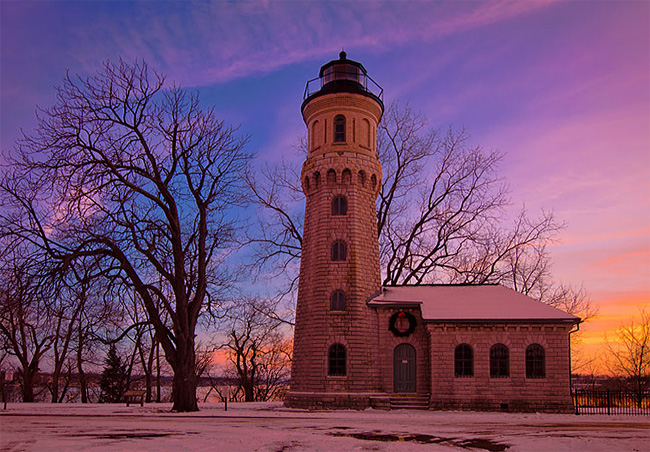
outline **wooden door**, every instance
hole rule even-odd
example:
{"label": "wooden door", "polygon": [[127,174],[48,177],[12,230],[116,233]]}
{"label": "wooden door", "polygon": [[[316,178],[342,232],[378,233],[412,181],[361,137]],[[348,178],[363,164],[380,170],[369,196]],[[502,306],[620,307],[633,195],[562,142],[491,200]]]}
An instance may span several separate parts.
{"label": "wooden door", "polygon": [[416,393],[416,350],[412,345],[404,343],[397,346],[394,351],[394,393]]}

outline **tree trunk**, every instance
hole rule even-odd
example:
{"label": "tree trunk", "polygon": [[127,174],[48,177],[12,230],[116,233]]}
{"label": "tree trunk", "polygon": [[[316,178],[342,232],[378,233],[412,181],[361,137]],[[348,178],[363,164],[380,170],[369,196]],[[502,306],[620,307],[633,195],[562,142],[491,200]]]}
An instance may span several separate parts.
{"label": "tree trunk", "polygon": [[254,389],[252,381],[248,380],[246,382],[244,386],[245,398],[245,402],[253,402],[254,400]]}
{"label": "tree trunk", "polygon": [[148,355],[145,362],[145,360],[143,348],[141,343],[140,346],[139,351],[142,364],[142,368],[145,375],[145,387],[146,391],[145,400],[147,403],[151,403],[153,398],[152,396],[153,376],[153,366],[155,355],[156,348],[155,335],[151,337],[151,344]]}
{"label": "tree trunk", "polygon": [[153,366],[155,354],[155,343],[153,340],[151,346],[149,354],[146,365],[143,365],[143,369],[145,369],[146,383],[146,402],[151,403],[153,399],[152,395],[153,377]]}
{"label": "tree trunk", "polygon": [[59,403],[60,385],[63,362],[62,358],[56,352],[55,357],[55,365],[52,373],[51,398],[51,403]]}
{"label": "tree trunk", "polygon": [[57,403],[59,398],[59,387],[60,373],[60,369],[55,366],[55,368],[52,374],[51,395],[51,403]]}
{"label": "tree trunk", "polygon": [[157,403],[161,403],[161,380],[160,357],[160,343],[156,341],[156,367],[157,371],[156,386],[156,401]]}
{"label": "tree trunk", "polygon": [[194,344],[192,340],[179,341],[173,368],[174,372],[172,390],[172,396],[173,404],[172,411],[183,412],[189,412],[198,411],[198,406],[196,393],[197,387],[196,368],[195,364],[196,356],[194,348]]}
{"label": "tree trunk", "polygon": [[86,376],[83,370],[81,363],[79,363],[78,368],[79,385],[79,389],[81,396],[81,403],[89,403],[88,398],[88,394],[87,381]]}
{"label": "tree trunk", "polygon": [[68,366],[68,369],[67,374],[65,377],[65,383],[61,391],[60,396],[57,402],[58,403],[63,403],[63,399],[64,400],[69,388],[72,376],[71,366]]}
{"label": "tree trunk", "polygon": [[189,412],[198,411],[198,407],[196,395],[197,381],[193,366],[191,367],[183,363],[183,364],[175,368],[174,372],[172,393],[173,405],[172,410],[179,412]]}
{"label": "tree trunk", "polygon": [[79,389],[81,396],[81,403],[88,403],[87,390],[87,381],[85,373],[83,369],[83,340],[84,336],[82,334],[81,325],[79,328],[79,339],[77,351],[77,369],[79,381]]}
{"label": "tree trunk", "polygon": [[34,372],[29,368],[32,366],[26,366],[22,368],[23,388],[23,402],[30,403],[35,401],[34,392],[34,381],[36,372]]}

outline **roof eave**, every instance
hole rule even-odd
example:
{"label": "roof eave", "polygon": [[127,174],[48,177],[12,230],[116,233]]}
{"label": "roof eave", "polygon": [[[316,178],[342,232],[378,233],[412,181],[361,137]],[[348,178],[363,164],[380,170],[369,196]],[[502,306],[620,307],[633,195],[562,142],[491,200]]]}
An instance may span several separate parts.
{"label": "roof eave", "polygon": [[493,323],[491,324],[500,323],[544,323],[548,324],[552,323],[573,324],[580,323],[581,319],[576,317],[572,319],[568,318],[560,319],[520,318],[500,319],[495,318],[483,319],[423,319],[423,323],[470,323],[474,324],[483,323]]}
{"label": "roof eave", "polygon": [[416,308],[420,308],[423,302],[419,301],[392,301],[384,302],[375,300],[371,300],[367,304],[371,307],[399,308],[410,307]]}

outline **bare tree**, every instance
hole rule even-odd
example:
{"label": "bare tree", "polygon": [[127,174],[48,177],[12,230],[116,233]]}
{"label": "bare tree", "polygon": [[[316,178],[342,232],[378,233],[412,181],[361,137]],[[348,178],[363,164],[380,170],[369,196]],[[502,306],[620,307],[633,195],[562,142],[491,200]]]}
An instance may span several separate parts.
{"label": "bare tree", "polygon": [[34,274],[30,272],[29,260],[19,258],[14,254],[11,259],[4,259],[1,277],[0,300],[0,333],[4,338],[3,343],[6,352],[16,358],[19,364],[18,375],[22,385],[23,393],[23,402],[35,402],[35,381],[40,368],[41,361],[54,342],[55,330],[50,320],[49,316],[40,314],[46,310],[45,300],[37,282]]}
{"label": "bare tree", "polygon": [[157,344],[155,337],[155,332],[149,327],[144,329],[143,333],[140,337],[140,341],[136,344],[142,370],[144,373],[145,378],[146,402],[153,402],[153,373],[154,369],[155,355]]}
{"label": "bare tree", "polygon": [[614,338],[605,337],[605,345],[608,355],[608,365],[614,375],[630,379],[638,396],[639,405],[641,403],[642,393],[650,387],[650,311],[640,310],[639,315],[617,329],[614,334]]}
{"label": "bare tree", "polygon": [[[387,285],[449,282],[473,284],[504,283],[516,289],[521,276],[515,272],[522,269],[517,264],[517,255],[528,249],[541,250],[562,226],[556,223],[551,214],[543,214],[539,219],[531,219],[523,209],[510,227],[504,223],[505,209],[509,204],[506,187],[498,172],[501,155],[468,144],[468,137],[464,130],[458,132],[450,129],[445,132],[429,129],[424,118],[412,112],[409,108],[393,104],[387,110],[378,129],[378,150],[385,174],[378,201],[378,226],[381,262],[385,272],[383,283]],[[544,266],[548,260],[542,258],[537,264]]]}
{"label": "bare tree", "polygon": [[217,118],[214,111],[200,108],[197,95],[175,87],[165,89],[163,77],[149,70],[144,62],[129,64],[121,61],[117,64],[106,63],[96,76],[85,78],[67,77],[58,91],[56,106],[39,110],[37,132],[21,140],[14,156],[10,156],[0,186],[3,208],[0,214],[0,234],[34,243],[65,267],[80,258],[93,258],[104,275],[138,293],[174,374],[172,394],[175,411],[197,411],[195,363],[195,331],[200,315],[218,310],[220,295],[233,280],[223,264],[232,248],[236,217],[230,211],[241,202],[242,178],[251,156],[243,150],[246,139]]}
{"label": "bare tree", "polygon": [[[75,344],[79,342],[77,336],[83,312],[86,308],[86,298],[76,292],[80,285],[83,291],[83,284],[74,268],[70,267],[66,275],[59,272],[49,272],[41,282],[41,290],[47,291],[50,295],[50,299],[41,315],[49,318],[53,328],[53,339],[51,348],[52,368],[51,378],[48,384],[52,403],[61,403],[65,397],[70,381],[73,364],[71,357]],[[63,381],[63,388],[60,387]]]}
{"label": "bare tree", "polygon": [[[469,145],[466,131],[441,131],[429,128],[425,119],[406,106],[394,104],[387,108],[378,129],[378,157],[382,164],[384,174],[377,204],[377,224],[384,285],[439,283],[457,283],[474,284],[499,283],[579,315],[594,315],[585,290],[553,285],[550,273],[550,260],[545,245],[553,242],[563,225],[556,221],[552,213],[543,212],[535,219],[523,208],[509,223],[505,220],[509,203],[506,185],[497,171],[502,155]],[[296,262],[300,259],[304,205],[297,172],[283,163],[274,168],[268,168],[256,177],[247,177],[256,203],[260,208],[260,229],[249,241],[257,245],[253,267],[286,276],[292,290],[298,275]]]}
{"label": "bare tree", "polygon": [[79,386],[80,397],[82,403],[89,403],[89,384],[84,365],[89,362],[98,365],[105,346],[103,339],[107,334],[106,330],[113,330],[117,329],[122,317],[122,313],[119,304],[115,303],[112,292],[105,289],[110,286],[109,282],[102,278],[92,278],[92,267],[74,268],[76,283],[73,287],[73,295],[82,306],[77,324],[77,329],[75,337],[74,357]]}
{"label": "bare tree", "polygon": [[248,230],[244,243],[254,245],[253,258],[246,269],[257,277],[264,269],[271,268],[271,278],[284,278],[287,288],[280,296],[290,293],[297,288],[299,260],[301,256],[304,209],[303,193],[300,184],[300,176],[295,169],[283,160],[279,165],[273,166],[266,165],[258,172],[252,171],[246,172],[246,180],[253,202],[261,208],[258,219],[258,226],[252,233]]}
{"label": "bare tree", "polygon": [[262,300],[244,300],[228,314],[231,321],[226,343],[221,347],[227,351],[230,364],[239,383],[239,387],[246,402],[271,400],[278,396],[288,382],[290,367],[290,344],[280,329],[282,323],[265,314]]}
{"label": "bare tree", "polygon": [[258,383],[255,388],[255,400],[260,401],[283,400],[289,384],[292,359],[293,343],[291,338],[277,331],[270,335],[266,349],[262,353],[258,375]]}
{"label": "bare tree", "polygon": [[[64,390],[60,391],[61,379],[67,371],[68,378],[71,372],[70,353],[72,352],[75,340],[75,336],[78,330],[77,326],[83,305],[70,298],[63,298],[59,296],[53,306],[48,307],[49,313],[44,314],[50,316],[51,320],[54,324],[54,332],[52,346],[51,348],[53,361],[52,376],[49,386],[52,403],[61,403],[64,397],[70,381],[66,377]],[[63,367],[67,364],[67,368]]]}
{"label": "bare tree", "polygon": [[545,286],[541,284],[539,290],[532,296],[554,307],[564,310],[564,311],[580,317],[582,322],[587,321],[598,315],[598,308],[592,304],[591,298],[585,288],[582,286],[578,288],[564,284],[555,284],[547,281]]}

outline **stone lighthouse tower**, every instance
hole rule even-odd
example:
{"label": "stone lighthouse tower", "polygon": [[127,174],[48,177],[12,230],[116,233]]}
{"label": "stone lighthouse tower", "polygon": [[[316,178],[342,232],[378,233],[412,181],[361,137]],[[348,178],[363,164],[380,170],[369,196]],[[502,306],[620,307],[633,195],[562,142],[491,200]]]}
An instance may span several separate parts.
{"label": "stone lighthouse tower", "polygon": [[367,306],[367,301],[381,289],[375,204],[381,182],[382,170],[377,158],[376,131],[383,112],[382,90],[368,75],[362,64],[346,58],[345,52],[341,52],[338,60],[331,61],[321,67],[319,77],[308,82],[302,107],[302,115],[308,130],[308,153],[301,172],[302,187],[306,197],[306,204],[296,319],[291,387],[286,399],[287,406],[309,408],[366,408],[372,395],[380,392],[380,372],[377,342],[377,311]]}

